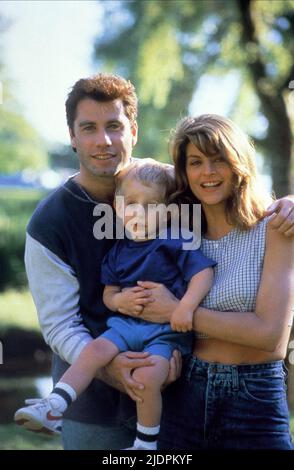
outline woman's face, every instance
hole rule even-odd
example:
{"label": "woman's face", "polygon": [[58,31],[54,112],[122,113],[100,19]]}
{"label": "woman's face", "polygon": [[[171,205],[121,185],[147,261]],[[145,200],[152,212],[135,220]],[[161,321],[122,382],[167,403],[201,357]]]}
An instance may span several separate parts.
{"label": "woman's face", "polygon": [[233,172],[227,161],[225,161],[221,155],[210,156],[208,157],[204,154],[193,144],[189,142],[186,148],[186,172],[189,186],[194,195],[197,197],[204,207],[207,206],[223,205],[231,194],[232,188]]}

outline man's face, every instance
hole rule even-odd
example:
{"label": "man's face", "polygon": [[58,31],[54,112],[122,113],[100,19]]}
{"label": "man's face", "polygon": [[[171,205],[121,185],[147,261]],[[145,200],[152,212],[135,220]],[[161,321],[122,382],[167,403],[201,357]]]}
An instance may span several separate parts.
{"label": "man's face", "polygon": [[76,149],[80,164],[80,170],[83,175],[100,176],[113,176],[128,164],[131,157],[133,147],[137,140],[137,123],[131,124],[125,113],[121,99],[107,102],[99,102],[90,98],[85,98],[78,103],[75,117],[73,133],[70,128],[71,144]]}

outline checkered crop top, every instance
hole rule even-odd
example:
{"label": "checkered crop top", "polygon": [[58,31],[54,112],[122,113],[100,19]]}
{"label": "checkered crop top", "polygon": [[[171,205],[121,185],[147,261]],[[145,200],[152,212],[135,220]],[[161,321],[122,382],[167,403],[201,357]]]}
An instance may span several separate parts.
{"label": "checkered crop top", "polygon": [[[214,268],[214,282],[210,291],[201,304],[201,306],[210,309],[221,311],[255,311],[256,299],[262,273],[265,250],[266,226],[269,218],[265,218],[259,222],[249,230],[232,229],[229,233],[220,239],[216,240],[209,240],[202,237],[201,248],[203,253],[208,257],[214,260],[218,263]],[[206,334],[196,333],[196,337],[203,338],[208,338]]]}

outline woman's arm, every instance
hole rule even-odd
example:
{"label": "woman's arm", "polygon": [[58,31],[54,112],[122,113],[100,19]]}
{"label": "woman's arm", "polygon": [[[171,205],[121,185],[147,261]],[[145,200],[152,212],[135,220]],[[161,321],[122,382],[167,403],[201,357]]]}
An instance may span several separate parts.
{"label": "woman's arm", "polygon": [[276,350],[280,344],[290,323],[294,301],[294,242],[292,237],[288,238],[268,226],[266,237],[266,251],[261,281],[258,292],[255,312],[222,312],[210,310],[199,307],[194,314],[194,329],[199,332],[205,333],[210,337],[241,345],[252,347],[272,352]]}

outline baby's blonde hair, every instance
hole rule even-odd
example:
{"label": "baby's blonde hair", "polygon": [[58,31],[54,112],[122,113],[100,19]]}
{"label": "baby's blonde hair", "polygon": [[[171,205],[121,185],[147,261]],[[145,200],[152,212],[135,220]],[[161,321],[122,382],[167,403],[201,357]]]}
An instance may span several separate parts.
{"label": "baby's blonde hair", "polygon": [[172,193],[175,192],[176,187],[175,185],[174,170],[172,166],[167,164],[162,163],[150,158],[146,158],[141,160],[136,160],[118,173],[115,178],[116,189],[115,194],[116,196],[124,194],[123,185],[129,179],[134,179],[148,186],[150,183],[155,184],[163,191],[164,202],[168,203],[169,198]]}

